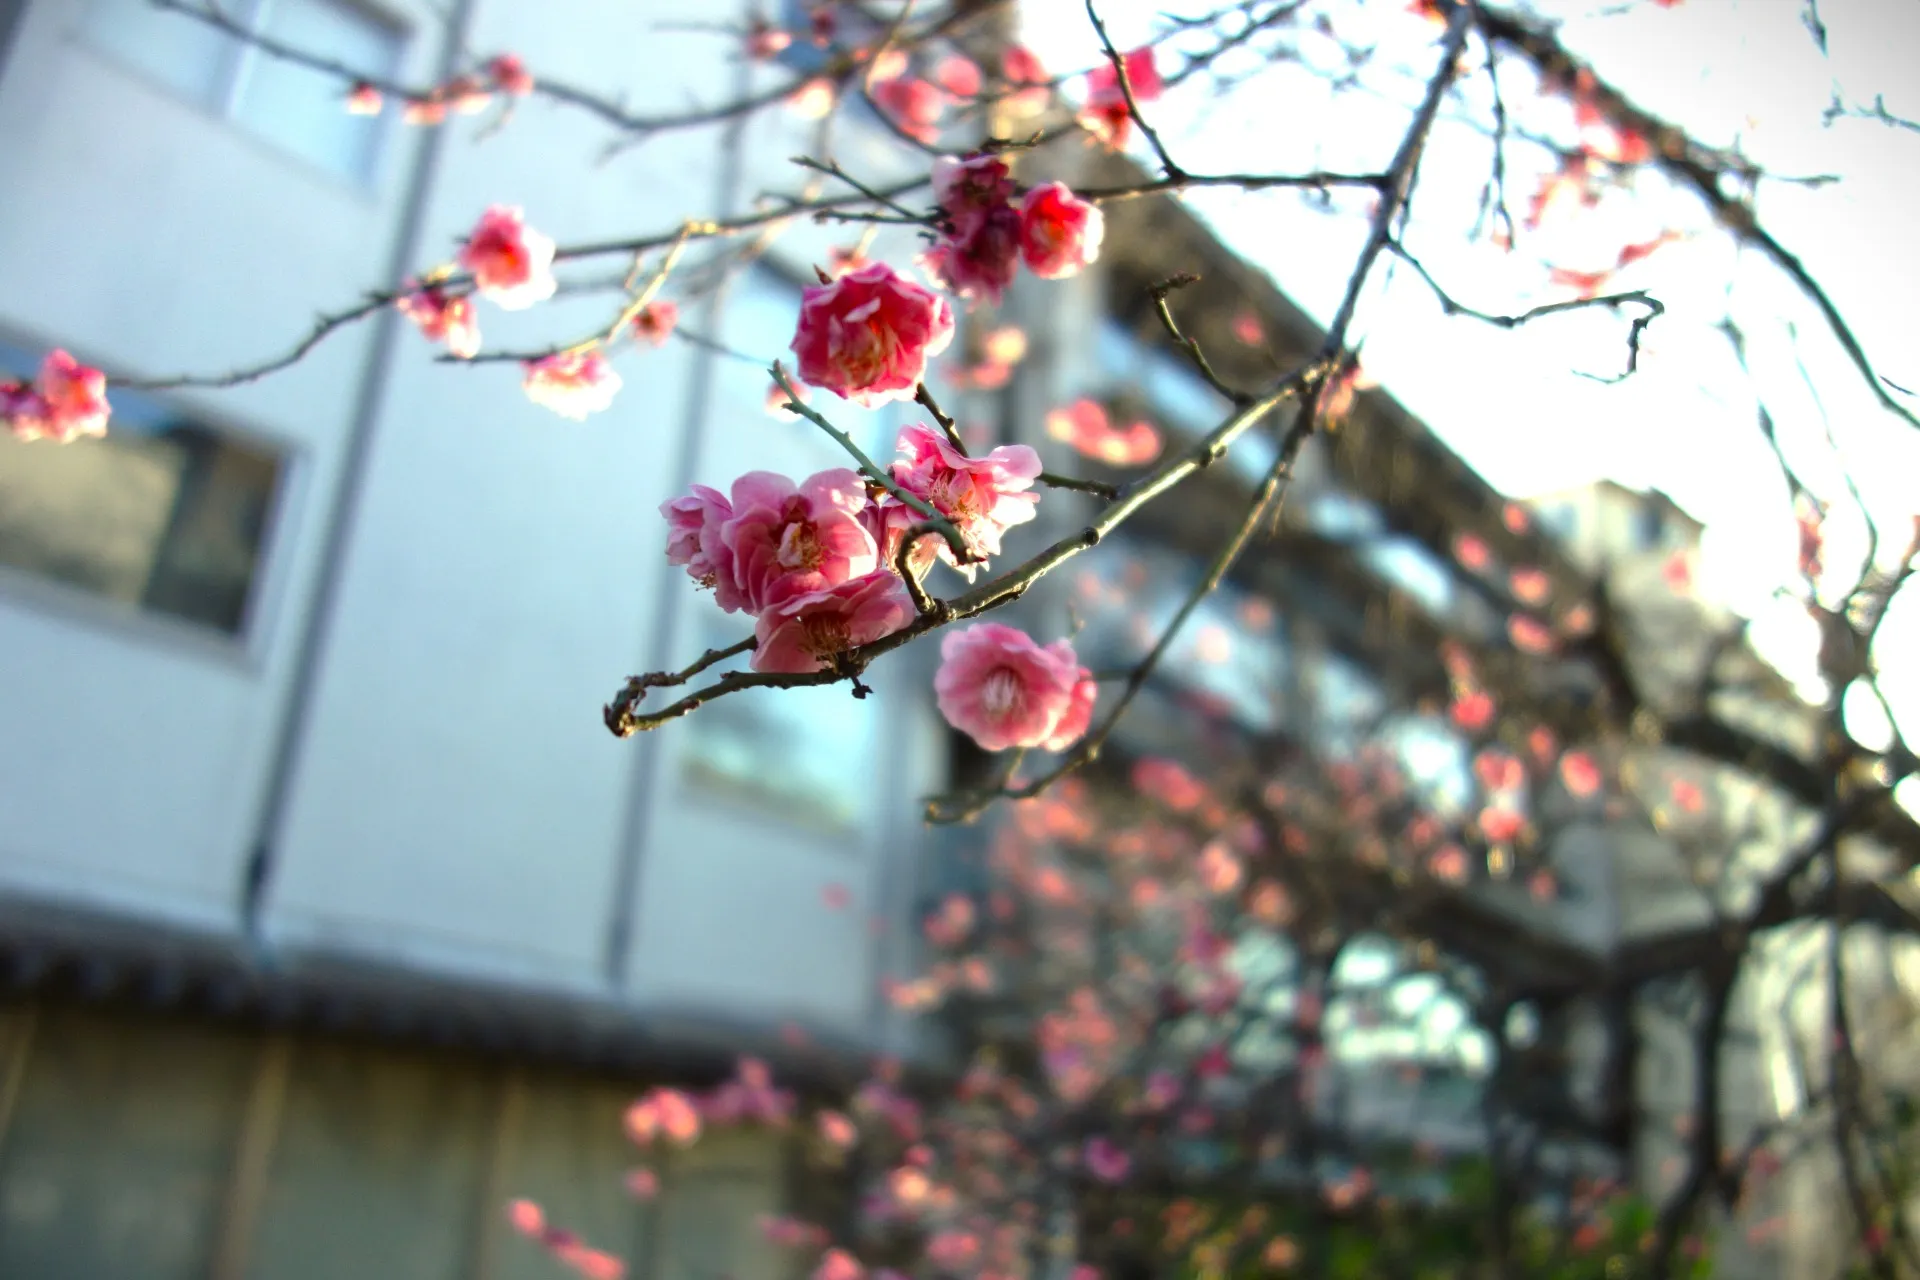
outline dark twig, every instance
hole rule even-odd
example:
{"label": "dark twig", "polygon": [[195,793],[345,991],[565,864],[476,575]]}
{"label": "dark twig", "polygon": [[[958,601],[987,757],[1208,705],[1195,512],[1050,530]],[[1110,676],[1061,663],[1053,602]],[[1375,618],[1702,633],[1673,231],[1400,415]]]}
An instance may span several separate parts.
{"label": "dark twig", "polygon": [[1186,353],[1206,382],[1233,404],[1243,404],[1247,398],[1246,393],[1229,386],[1219,377],[1196,342],[1183,333],[1171,312],[1168,301],[1168,293],[1198,282],[1199,277],[1188,273],[1182,273],[1155,284],[1149,290],[1158,318],[1175,343]]}
{"label": "dark twig", "polygon": [[1111,500],[1116,499],[1121,492],[1118,488],[1108,483],[1069,477],[1046,471],[1042,471],[1037,478],[1039,482],[1052,488],[1083,492]]}
{"label": "dark twig", "polygon": [[898,484],[889,472],[874,462],[849,435],[801,399],[780,363],[776,361],[769,369],[773,380],[788,397],[785,407],[790,411],[806,418],[822,429],[855,459],[862,473],[893,497],[925,518],[929,530],[940,533],[960,565],[977,561],[957,527],[922,498]]}
{"label": "dark twig", "polygon": [[962,456],[966,456],[968,452],[958,432],[955,420],[941,409],[924,380],[916,387],[915,401],[927,410],[946,436],[949,442]]}
{"label": "dark twig", "polygon": [[1414,269],[1440,302],[1444,315],[1467,317],[1497,327],[1510,330],[1542,317],[1594,307],[1618,308],[1632,303],[1644,309],[1629,325],[1627,366],[1622,374],[1612,377],[1583,373],[1579,375],[1597,381],[1611,383],[1621,381],[1636,372],[1645,328],[1665,312],[1664,304],[1643,290],[1632,290],[1539,305],[1521,313],[1507,314],[1485,312],[1462,304],[1443,288],[1424,265],[1395,240],[1390,246],[1398,257]]}

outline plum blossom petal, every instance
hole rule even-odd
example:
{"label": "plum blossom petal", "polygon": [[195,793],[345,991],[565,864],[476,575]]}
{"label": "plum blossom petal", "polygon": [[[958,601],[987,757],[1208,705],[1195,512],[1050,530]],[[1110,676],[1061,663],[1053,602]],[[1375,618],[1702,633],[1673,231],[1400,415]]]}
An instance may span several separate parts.
{"label": "plum blossom petal", "polygon": [[789,598],[761,613],[757,622],[753,669],[762,672],[809,674],[826,668],[842,653],[885,637],[906,626],[916,614],[903,580],[884,569],[850,579],[827,589]]}
{"label": "plum blossom petal", "polygon": [[720,532],[731,559],[734,579],[746,609],[756,614],[790,597],[825,590],[878,569],[877,544],[860,517],[869,503],[860,475],[848,469],[834,469],[816,474],[799,485],[773,472],[751,472],[737,479],[732,490],[732,514]]}
{"label": "plum blossom petal", "polygon": [[953,338],[954,322],[949,302],[934,292],[905,279],[885,263],[875,262],[805,291],[793,347],[801,380],[869,408],[891,401],[910,399],[925,375],[928,360],[944,351]]}
{"label": "plum blossom petal", "polygon": [[1076,196],[1064,183],[1055,182],[1032,188],[1023,202],[1019,213],[1021,251],[1029,268],[1041,278],[1054,279],[1071,276],[1097,259],[1104,232],[1104,219],[1099,207]]}
{"label": "plum blossom petal", "polygon": [[945,719],[987,751],[1040,746],[1053,738],[1072,704],[1080,667],[1065,642],[1043,648],[1022,630],[998,623],[982,623],[946,634],[941,645],[942,662],[934,681],[937,704]]}
{"label": "plum blossom petal", "polygon": [[[1009,527],[1033,520],[1038,497],[1030,491],[1043,466],[1036,451],[1025,445],[1000,446],[981,456],[965,456],[939,430],[911,423],[900,430],[895,443],[899,460],[892,465],[892,477],[902,488],[928,503],[960,531],[973,563],[959,565],[946,542],[929,537],[914,549],[914,571],[921,572],[936,554],[971,579],[979,563],[1000,552],[1002,536]],[[896,565],[902,536],[922,519],[917,512],[897,501],[886,500],[870,516],[880,542],[883,564]]]}

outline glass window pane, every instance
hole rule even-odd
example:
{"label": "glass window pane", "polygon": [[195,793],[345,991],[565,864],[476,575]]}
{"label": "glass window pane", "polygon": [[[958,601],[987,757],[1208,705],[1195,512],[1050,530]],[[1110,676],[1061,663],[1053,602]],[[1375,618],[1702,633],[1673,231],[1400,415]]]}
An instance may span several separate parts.
{"label": "glass window pane", "polygon": [[[285,60],[255,52],[246,62],[235,98],[234,115],[245,126],[332,173],[362,180],[372,174],[386,116],[360,117],[344,111],[342,86],[335,78]],[[337,61],[371,78],[391,79],[399,67],[404,38],[400,31],[350,4],[334,0],[266,0],[260,21],[261,34],[275,41]]]}
{"label": "glass window pane", "polygon": [[[686,719],[684,768],[690,781],[720,791],[728,800],[762,805],[786,820],[827,833],[839,833],[860,826],[868,816],[876,785],[878,734],[876,696],[857,700],[845,683],[830,686],[753,690],[713,701]],[[743,617],[724,615],[704,594],[697,605],[703,622],[691,652],[735,644],[751,626]],[[703,679],[747,667],[746,655],[713,668]]]}
{"label": "glass window pane", "polygon": [[50,1006],[43,1008],[30,1041],[28,1063],[0,1162],[0,1275],[26,1280],[93,1276],[130,1280],[193,1280],[206,1274],[258,1048],[248,1037],[190,1026]]}
{"label": "glass window pane", "polygon": [[[189,620],[233,635],[242,631],[284,459],[262,445],[229,437],[184,418],[161,402],[109,386],[114,411],[107,436],[63,445],[0,435],[0,564],[146,610]],[[0,346],[0,377],[31,376],[38,362],[20,349]]]}
{"label": "glass window pane", "polygon": [[93,0],[87,12],[84,28],[88,42],[120,62],[147,75],[196,104],[217,109],[222,105],[239,55],[239,44],[206,24],[182,14],[160,10],[146,0]]}

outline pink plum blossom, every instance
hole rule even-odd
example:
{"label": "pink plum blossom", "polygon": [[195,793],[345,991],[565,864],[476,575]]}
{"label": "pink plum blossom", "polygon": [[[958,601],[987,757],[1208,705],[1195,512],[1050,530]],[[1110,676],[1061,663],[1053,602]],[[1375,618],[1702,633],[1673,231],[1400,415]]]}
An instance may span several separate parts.
{"label": "pink plum blossom", "polygon": [[371,84],[364,82],[357,82],[351,88],[345,100],[345,107],[348,114],[362,116],[376,116],[383,110],[384,98],[380,90]]}
{"label": "pink plum blossom", "polygon": [[660,299],[649,303],[641,308],[633,317],[631,328],[637,340],[646,342],[655,347],[663,346],[676,327],[679,317],[679,306],[671,300]]}
{"label": "pink plum blossom", "polygon": [[[1131,117],[1117,71],[1109,60],[1087,74],[1087,100],[1078,117],[1082,126],[1097,139],[1116,151],[1125,146],[1131,126]],[[1135,103],[1143,104],[1157,99],[1164,89],[1151,46],[1143,46],[1125,55],[1122,59]]]}
{"label": "pink plum blossom", "polygon": [[827,1144],[840,1150],[850,1150],[858,1141],[858,1132],[852,1121],[839,1111],[822,1111],[817,1120],[821,1137]]}
{"label": "pink plum blossom", "polygon": [[968,57],[955,54],[943,58],[934,68],[934,78],[947,93],[957,99],[966,99],[978,96],[982,86],[982,75],[978,65]]}
{"label": "pink plum blossom", "polygon": [[507,1216],[510,1223],[516,1231],[529,1236],[537,1236],[545,1230],[545,1215],[540,1205],[528,1199],[517,1199],[509,1203]]}
{"label": "pink plum blossom", "polygon": [[[1000,446],[982,456],[965,456],[934,428],[911,424],[899,431],[895,444],[899,458],[891,467],[895,483],[926,502],[957,527],[973,561],[982,561],[1000,552],[1002,535],[1010,527],[1033,520],[1038,496],[1028,491],[1043,468],[1037,452],[1025,445]],[[920,514],[896,501],[877,509],[884,564],[896,565],[900,538],[922,519]],[[918,571],[936,554],[954,564],[952,549],[939,539],[926,536],[913,552]],[[976,564],[954,565],[971,580]]]}
{"label": "pink plum blossom", "polygon": [[518,56],[512,53],[501,53],[487,63],[487,73],[496,89],[513,97],[523,97],[533,93],[535,81]]}
{"label": "pink plum blossom", "polygon": [[718,590],[723,581],[726,585],[726,600],[720,602],[724,611],[735,612],[741,607],[735,582],[731,549],[727,548],[720,531],[733,514],[732,505],[726,496],[707,486],[694,484],[688,494],[661,504],[660,511],[669,526],[667,556],[669,563],[686,566],[689,576],[701,585]]}
{"label": "pink plum blossom", "polygon": [[1098,696],[1098,685],[1088,668],[1080,667],[1073,686],[1069,704],[1051,735],[1041,744],[1045,750],[1056,752],[1064,751],[1084,736],[1089,727]]}
{"label": "pink plum blossom", "polygon": [[30,386],[21,382],[0,383],[0,417],[19,440],[30,441],[45,438],[64,444],[84,436],[104,436],[112,410],[105,394],[105,373],[79,362],[63,349],[55,349],[43,358],[36,384]]}
{"label": "pink plum blossom", "polygon": [[623,381],[598,350],[562,352],[525,363],[522,384],[530,400],[566,418],[582,422],[589,414],[609,408]]}
{"label": "pink plum blossom", "polygon": [[861,476],[847,468],[819,472],[799,485],[775,472],[755,471],[739,477],[732,487],[732,514],[720,532],[730,556],[734,578],[746,609],[756,614],[795,596],[826,590],[878,569],[876,543],[859,516],[869,504]]}
{"label": "pink plum blossom", "polygon": [[915,610],[903,581],[883,568],[822,590],[786,599],[759,615],[752,669],[765,673],[811,674],[829,666],[839,655],[897,632],[912,620]]}
{"label": "pink plum blossom", "polygon": [[473,275],[479,292],[506,310],[524,309],[552,297],[558,285],[551,270],[556,247],[550,238],[527,226],[520,208],[498,205],[487,208],[458,255],[461,266]]}
{"label": "pink plum blossom", "polygon": [[988,752],[1040,746],[1053,737],[1072,704],[1080,668],[1069,643],[1062,641],[1043,647],[1022,631],[999,623],[983,623],[947,633],[941,644],[942,663],[933,681],[938,705],[945,719]]}
{"label": "pink plum blossom", "polygon": [[491,94],[486,84],[480,77],[473,75],[461,75],[450,80],[438,90],[447,108],[458,114],[473,115],[485,110],[491,101]]}
{"label": "pink plum blossom", "polygon": [[0,383],[0,424],[4,424],[17,438],[27,441],[38,439],[47,435],[47,407],[42,397],[27,383],[15,380]]}
{"label": "pink plum blossom", "polygon": [[403,121],[409,125],[426,126],[438,125],[445,122],[447,114],[446,103],[436,95],[425,98],[409,98],[403,109]]}
{"label": "pink plum blossom", "polygon": [[1560,760],[1560,773],[1564,785],[1572,795],[1583,798],[1590,797],[1598,792],[1602,779],[1598,765],[1590,754],[1580,751],[1567,751]]}
{"label": "pink plum blossom", "polygon": [[903,76],[875,83],[871,91],[873,101],[901,132],[921,143],[932,144],[939,140],[939,122],[946,106],[946,97],[938,86],[915,77]]}
{"label": "pink plum blossom", "polygon": [[395,306],[429,341],[444,342],[449,352],[462,359],[470,359],[480,351],[481,339],[475,309],[468,295],[449,295],[437,285],[426,285],[396,298]]}
{"label": "pink plum blossom", "polygon": [[957,235],[964,235],[994,211],[1012,206],[1015,192],[1008,164],[1002,157],[990,154],[964,158],[942,157],[934,162],[931,175],[936,201]]}
{"label": "pink plum blossom", "polygon": [[1054,182],[1031,189],[1022,204],[1019,217],[1021,251],[1029,268],[1040,277],[1050,279],[1069,277],[1097,259],[1104,231],[1104,218],[1098,207],[1074,195],[1064,183]]}
{"label": "pink plum blossom", "polygon": [[1016,276],[1021,254],[1022,223],[1019,213],[1009,206],[989,211],[962,235],[943,239],[921,258],[926,269],[958,297],[982,297],[997,305]]}
{"label": "pink plum blossom", "polygon": [[877,262],[805,291],[793,347],[801,379],[867,408],[895,400],[911,399],[926,370],[928,359],[943,352],[952,340],[955,325],[949,304],[941,296],[902,277],[886,264]]}
{"label": "pink plum blossom", "polygon": [[1012,112],[1025,116],[1037,114],[1045,109],[1051,95],[1048,74],[1038,55],[1025,46],[1016,44],[1006,48],[1002,55],[1002,74],[1010,89],[1003,104]]}

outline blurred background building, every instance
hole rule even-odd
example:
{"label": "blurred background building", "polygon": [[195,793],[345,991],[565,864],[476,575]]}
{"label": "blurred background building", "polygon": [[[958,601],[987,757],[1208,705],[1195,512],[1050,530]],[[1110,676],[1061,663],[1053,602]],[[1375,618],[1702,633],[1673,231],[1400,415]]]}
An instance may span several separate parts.
{"label": "blurred background building", "polygon": [[[340,329],[270,378],[144,393],[132,380],[226,370],[293,347],[307,316],[447,257],[487,204],[511,203],[564,245],[674,229],[687,215],[738,213],[818,179],[787,162],[826,143],[798,114],[626,140],[543,98],[518,104],[505,128],[460,120],[435,130],[345,113],[338,83],[140,0],[0,0],[0,374],[24,374],[51,345],[115,372],[113,433],[64,449],[0,439],[0,815],[0,1276],[134,1279],[539,1276],[553,1264],[510,1239],[499,1205],[524,1194],[653,1280],[775,1277],[784,1265],[753,1225],[808,1191],[776,1135],[726,1134],[677,1159],[652,1203],[627,1195],[621,1108],[649,1083],[710,1081],[753,1052],[802,1085],[834,1089],[875,1054],[938,1055],[879,994],[919,965],[917,921],[945,891],[980,887],[979,832],[922,829],[916,800],[979,765],[942,725],[927,693],[931,646],[882,662],[865,701],[834,688],[732,698],[635,742],[610,738],[597,711],[627,673],[674,667],[740,633],[665,562],[657,504],[695,482],[840,465],[829,441],[765,411],[766,363],[783,354],[810,265],[859,229],[801,223],[685,311],[693,341],[621,352],[615,408],[576,426],[523,399],[516,364],[451,365],[389,310]],[[1443,791],[1468,763],[1446,721],[1445,640],[1470,646],[1503,696],[1560,706],[1597,676],[1521,653],[1509,634],[1513,591],[1458,566],[1459,538],[1545,575],[1553,608],[1570,608],[1624,537],[1648,565],[1698,533],[1671,504],[1596,489],[1526,511],[1507,502],[1384,393],[1362,392],[1338,433],[1303,456],[1281,527],[1203,608],[1114,743],[1103,778],[1150,753],[1188,758],[1282,732],[1322,750],[1357,742],[1389,707],[1410,708],[1404,741]],[[1644,1043],[1684,1034],[1638,994],[1657,944],[1697,937],[1711,916],[1675,843],[1657,831],[1571,830],[1550,901],[1481,867],[1435,936],[1484,970],[1536,975],[1514,1037],[1567,1047],[1560,1095],[1536,1100],[1577,1160],[1656,1183],[1692,1086]],[[1027,440],[1062,470],[1100,471],[1045,432],[1049,410],[1086,396],[1176,442],[1215,425],[1227,405],[1165,342],[1146,289],[1180,270],[1201,274],[1176,307],[1228,381],[1268,379],[1318,346],[1316,326],[1174,203],[1115,204],[1100,268],[1068,284],[1021,281],[996,321],[1025,328],[1030,352],[1006,389],[953,393],[949,406],[993,440]],[[778,83],[813,56],[804,42],[771,68],[742,64],[728,36],[657,32],[685,9],[665,2],[453,0],[236,0],[223,8],[248,30],[408,84],[431,84],[493,52],[516,51],[538,77],[626,92],[621,111],[667,113]],[[1398,974],[1383,944],[1327,1015],[1334,1028],[1364,1004],[1377,1035],[1346,1034],[1320,1097],[1335,1122],[1402,1141],[1471,1149],[1490,1064],[1458,1038],[1393,1039]],[[1174,608],[1274,454],[1254,438],[1180,500],[1157,505],[1035,609],[1055,621],[1123,600],[1133,615],[1082,640],[1091,665],[1129,661]],[[562,270],[563,296],[529,314],[480,309],[489,347],[531,350],[602,323],[626,262]],[[829,140],[848,170],[877,185],[925,166],[857,105]],[[1750,1123],[1777,1113],[1758,1038],[1728,1066],[1727,1106]],[[1131,180],[1126,163],[1083,153],[1042,159],[1085,187]],[[847,414],[870,453],[885,454],[901,413]],[[867,251],[905,260],[914,244],[882,234]],[[1051,495],[1047,519],[1070,525],[1073,503]]]}

